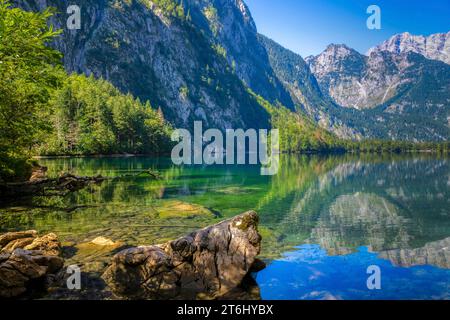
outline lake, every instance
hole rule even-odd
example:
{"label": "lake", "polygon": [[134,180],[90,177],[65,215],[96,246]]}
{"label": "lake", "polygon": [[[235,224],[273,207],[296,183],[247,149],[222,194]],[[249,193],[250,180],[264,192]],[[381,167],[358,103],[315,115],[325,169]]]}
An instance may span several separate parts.
{"label": "lake", "polygon": [[[76,252],[67,256],[67,263],[79,264],[84,272],[98,274],[106,265],[112,255],[82,245],[100,236],[129,245],[145,245],[161,243],[249,210],[257,210],[261,219],[259,231],[263,237],[261,258],[267,262],[267,268],[255,275],[262,299],[450,299],[450,174],[448,156],[425,155],[390,155],[282,156],[279,173],[274,176],[261,176],[259,166],[173,166],[170,159],[141,157],[44,159],[39,162],[48,167],[50,175],[55,176],[62,172],[71,172],[78,175],[101,175],[111,178],[102,183],[63,197],[38,197],[0,208],[0,232],[35,229],[41,232],[55,232],[66,247],[77,246]],[[367,283],[370,276],[366,270],[375,265],[380,271],[381,289],[369,290]],[[138,173],[149,168],[158,170],[164,179],[157,181]],[[94,291],[97,282],[90,283]]]}

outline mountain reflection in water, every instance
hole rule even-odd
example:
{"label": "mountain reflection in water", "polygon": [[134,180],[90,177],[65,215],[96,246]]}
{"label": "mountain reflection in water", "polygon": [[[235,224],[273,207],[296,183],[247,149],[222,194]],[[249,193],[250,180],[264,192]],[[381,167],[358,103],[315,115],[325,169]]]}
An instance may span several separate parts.
{"label": "mountain reflection in water", "polygon": [[[66,246],[75,248],[66,263],[76,263],[99,275],[111,258],[112,252],[84,250],[85,244],[100,235],[127,245],[157,244],[184,235],[194,230],[220,221],[248,210],[255,210],[261,215],[260,232],[263,237],[261,257],[268,262],[268,267],[256,276],[263,298],[301,299],[426,298],[448,298],[449,289],[450,179],[448,158],[430,155],[398,156],[348,155],[344,156],[282,156],[279,173],[273,177],[261,176],[258,166],[173,166],[169,159],[135,158],[74,158],[41,160],[53,176],[64,170],[81,175],[101,174],[113,178],[98,186],[93,186],[65,197],[47,198],[39,197],[0,208],[0,232],[30,229],[58,234]],[[367,267],[373,264],[380,266],[382,273],[382,291],[369,291],[366,287]],[[147,177],[133,175],[149,168],[157,169],[164,178],[160,182]]]}

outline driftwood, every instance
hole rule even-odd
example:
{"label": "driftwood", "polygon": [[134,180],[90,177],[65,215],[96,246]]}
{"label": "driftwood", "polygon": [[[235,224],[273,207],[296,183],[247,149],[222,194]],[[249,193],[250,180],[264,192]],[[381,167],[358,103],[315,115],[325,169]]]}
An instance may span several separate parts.
{"label": "driftwood", "polygon": [[[23,198],[34,196],[65,196],[66,194],[80,190],[92,184],[101,184],[106,178],[100,175],[92,177],[84,177],[78,176],[68,173],[63,174],[57,178],[47,178],[47,167],[37,166],[33,168],[32,175],[28,181],[8,183],[0,180],[0,203],[11,202]],[[125,175],[114,178],[117,179],[138,177],[142,175],[147,175],[155,180],[162,180],[163,178],[159,172],[151,169],[146,169],[135,174]],[[70,212],[79,208],[70,208],[68,209],[63,209]]]}
{"label": "driftwood", "polygon": [[63,196],[71,192],[74,192],[82,189],[92,184],[98,184],[104,181],[106,179],[102,176],[88,177],[81,177],[66,173],[57,178],[44,178],[32,180],[24,182],[10,183],[6,183],[0,184],[0,201],[4,202],[32,196]]}

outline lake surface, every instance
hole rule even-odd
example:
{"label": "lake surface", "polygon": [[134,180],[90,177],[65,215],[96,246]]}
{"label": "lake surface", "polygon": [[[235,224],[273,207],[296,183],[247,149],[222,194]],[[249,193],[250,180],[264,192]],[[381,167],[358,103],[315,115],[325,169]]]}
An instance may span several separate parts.
{"label": "lake surface", "polygon": [[[261,258],[268,262],[267,268],[255,275],[262,299],[450,299],[450,181],[449,158],[428,155],[406,156],[347,156],[282,156],[279,174],[272,177],[260,176],[258,166],[172,166],[170,159],[137,157],[125,158],[85,158],[45,159],[40,162],[49,168],[50,176],[69,171],[79,175],[102,175],[112,178],[97,186],[93,186],[65,197],[48,198],[38,197],[0,209],[0,232],[29,229],[57,233],[65,246],[77,246],[76,252],[69,256],[66,262],[79,264],[85,272],[100,273],[112,254],[82,246],[100,235],[127,245],[157,244],[176,238],[196,229],[215,223],[248,210],[256,210],[261,216],[260,232],[263,237]],[[369,266],[377,266],[381,272],[381,290],[368,290],[367,283]],[[156,182],[139,173],[148,168],[157,169],[164,179]]]}

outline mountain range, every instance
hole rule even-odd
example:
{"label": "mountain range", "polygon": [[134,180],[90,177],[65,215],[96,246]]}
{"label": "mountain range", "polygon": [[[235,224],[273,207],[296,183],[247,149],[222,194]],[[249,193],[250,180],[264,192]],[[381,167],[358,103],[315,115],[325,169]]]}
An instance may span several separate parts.
{"label": "mountain range", "polygon": [[381,45],[370,50],[367,56],[360,53],[344,45],[331,45],[323,52],[317,56],[306,59],[323,92],[327,93],[337,104],[348,109],[358,110],[357,114],[366,116],[366,121],[358,120],[357,128],[364,128],[365,135],[387,139],[410,140],[447,140],[449,135],[450,75],[450,65],[444,62],[450,53],[450,33],[434,35],[427,37],[416,37],[406,34],[397,35]]}
{"label": "mountain range", "polygon": [[64,54],[64,64],[67,71],[102,77],[121,90],[162,109],[165,117],[176,126],[190,128],[194,120],[202,120],[206,126],[222,129],[231,128],[267,128],[270,124],[271,114],[255,99],[255,94],[273,105],[310,118],[316,125],[333,133],[338,137],[354,139],[371,138],[417,141],[444,141],[449,139],[450,71],[450,33],[433,35],[426,37],[407,34],[396,35],[364,55],[344,45],[331,45],[321,54],[306,59],[258,33],[250,12],[243,0],[121,0],[77,1],[81,9],[81,30],[69,30],[65,27],[68,16],[65,12],[71,2],[67,0],[14,0],[14,4],[28,10],[41,10],[49,6],[55,7],[59,13],[52,18],[52,23],[63,31],[58,40],[52,45]]}
{"label": "mountain range", "polygon": [[398,54],[405,52],[414,52],[420,54],[429,59],[442,61],[450,65],[450,31],[447,33],[440,33],[429,35],[428,37],[420,35],[412,35],[407,32],[395,35],[388,40],[368,51],[368,55],[376,51],[387,51]]}

